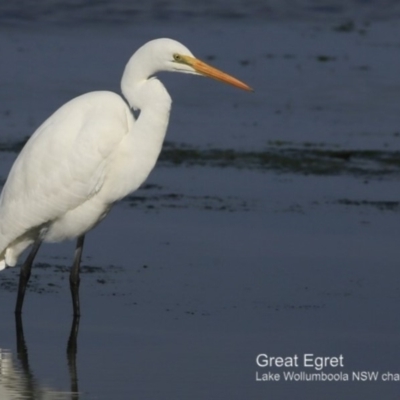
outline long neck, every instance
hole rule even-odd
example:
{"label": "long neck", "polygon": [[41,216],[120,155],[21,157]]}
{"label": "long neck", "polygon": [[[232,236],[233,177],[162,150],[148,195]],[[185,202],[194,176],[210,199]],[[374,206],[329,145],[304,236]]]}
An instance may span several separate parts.
{"label": "long neck", "polygon": [[154,165],[161,150],[168,126],[171,106],[171,98],[163,85],[156,79],[151,79],[140,84],[140,88],[137,92],[135,99],[141,101],[140,108],[140,113],[138,118],[134,124],[132,133],[135,141],[136,153],[141,152],[140,156],[146,156],[150,163],[154,161]]}
{"label": "long neck", "polygon": [[151,77],[161,68],[149,58],[149,53],[144,51],[142,46],[131,58],[125,68],[121,83],[122,92],[132,109],[140,110],[140,115],[135,124],[135,131],[140,127],[140,132],[150,136],[150,137],[162,135],[162,139],[164,138],[169,120],[169,115],[172,101],[167,91],[160,81]]}
{"label": "long neck", "polygon": [[131,170],[134,170],[138,180],[143,182],[153,168],[160,153],[168,125],[171,106],[171,99],[167,91],[160,81],[154,78],[148,78],[157,71],[151,70],[146,70],[142,65],[146,65],[146,61],[140,56],[140,52],[134,55],[128,63],[125,69],[121,84],[121,89],[131,108],[141,111],[139,116],[132,126],[131,139],[132,149]]}
{"label": "long neck", "polygon": [[168,93],[164,87],[159,81],[152,77],[164,67],[159,63],[150,50],[147,44],[135,52],[126,65],[122,78],[121,87],[122,92],[131,107],[143,111],[147,108],[154,106],[161,106],[161,108],[170,107],[171,99]]}

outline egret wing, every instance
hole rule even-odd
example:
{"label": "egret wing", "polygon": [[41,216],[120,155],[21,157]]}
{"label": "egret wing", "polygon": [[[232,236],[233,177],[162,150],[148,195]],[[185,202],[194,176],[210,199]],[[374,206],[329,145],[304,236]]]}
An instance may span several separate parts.
{"label": "egret wing", "polygon": [[79,97],[65,104],[40,126],[28,141],[16,160],[12,168],[0,198],[0,257],[8,245],[16,239],[30,230],[44,225],[58,218],[87,201],[101,189],[107,169],[107,160],[123,138],[129,131],[129,109],[120,96],[110,92],[92,92]]}

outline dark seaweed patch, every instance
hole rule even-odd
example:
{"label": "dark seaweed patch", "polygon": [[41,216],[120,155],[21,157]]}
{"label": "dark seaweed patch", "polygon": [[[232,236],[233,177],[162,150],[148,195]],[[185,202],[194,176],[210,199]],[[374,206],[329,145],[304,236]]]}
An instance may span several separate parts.
{"label": "dark seaweed patch", "polygon": [[19,141],[11,142],[0,142],[0,152],[10,152],[19,153],[22,149],[28,140],[30,136],[26,136],[25,138]]}
{"label": "dark seaweed patch", "polygon": [[354,21],[350,20],[348,20],[339,24],[333,28],[334,31],[339,32],[343,32],[347,33],[352,32],[354,31],[356,27]]}
{"label": "dark seaweed patch", "polygon": [[248,151],[228,149],[203,149],[166,142],[160,158],[160,163],[165,166],[199,166],[226,167],[245,169],[269,170],[282,173],[295,173],[309,175],[339,175],[343,174],[367,176],[382,176],[400,174],[400,151],[380,150],[356,150],[329,148],[308,143],[301,147],[295,147],[285,143],[269,147],[265,150],[255,151]]}
{"label": "dark seaweed patch", "polygon": [[126,197],[124,201],[128,202],[131,207],[143,208],[147,210],[157,210],[161,208],[178,209],[182,209],[195,208],[210,211],[225,211],[229,212],[240,211],[249,211],[251,208],[251,204],[244,200],[234,197],[223,197],[204,195],[206,196],[191,196],[175,193],[164,193],[166,194],[148,195],[138,195],[134,194]]}
{"label": "dark seaweed patch", "polygon": [[[71,267],[68,265],[56,265],[48,263],[39,262],[34,264],[31,278],[28,284],[28,291],[40,294],[53,293],[57,293],[68,284],[67,282]],[[104,266],[105,267],[99,266],[81,265],[81,274],[93,274],[93,278],[91,282],[97,285],[113,282],[113,274],[121,272],[122,268],[114,265]],[[0,290],[11,292],[16,292],[18,285],[18,276],[20,272],[20,268],[8,268],[4,273],[0,274]]]}
{"label": "dark seaweed patch", "polygon": [[340,199],[336,202],[339,204],[350,206],[367,206],[375,208],[384,211],[400,211],[400,201],[378,201],[360,200]]}

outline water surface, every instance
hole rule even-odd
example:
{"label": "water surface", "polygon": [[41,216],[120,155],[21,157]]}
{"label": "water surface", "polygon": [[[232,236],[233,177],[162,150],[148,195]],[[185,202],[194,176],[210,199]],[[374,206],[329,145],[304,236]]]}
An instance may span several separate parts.
{"label": "water surface", "polygon": [[[340,14],[338,18],[262,19],[248,12],[244,18],[204,17],[207,3],[191,10],[198,16],[175,24],[175,17],[150,24],[144,21],[116,25],[103,22],[109,3],[78,2],[68,9],[47,4],[49,12],[2,5],[2,16],[11,24],[3,26],[0,44],[5,61],[0,64],[0,178],[3,183],[20,147],[37,126],[60,105],[83,92],[101,89],[118,91],[122,68],[133,51],[145,41],[162,36],[174,37],[189,46],[196,55],[238,76],[256,89],[254,95],[199,78],[169,74],[160,74],[174,100],[168,139],[159,164],[143,188],[114,207],[109,217],[87,236],[82,273],[82,313],[76,345],[67,351],[72,322],[68,275],[74,243],[43,246],[37,258],[23,314],[23,340],[20,328],[16,330],[13,312],[18,269],[8,269],[0,274],[0,336],[1,358],[0,399],[67,399],[240,399],[309,399],[398,398],[398,382],[256,382],[256,355],[262,353],[280,356],[309,353],[325,356],[344,355],[344,372],[363,370],[399,372],[399,289],[398,254],[399,232],[399,121],[399,24],[396,18],[365,24],[363,17],[343,26],[342,18],[358,2],[334,2],[322,15]],[[95,25],[66,26],[71,15],[84,17],[98,9]],[[388,13],[396,16],[397,2],[386,2]],[[288,8],[293,5],[306,9],[309,2],[286,2]],[[122,17],[131,4],[119,2]],[[35,14],[21,23],[22,12]],[[362,10],[376,6],[379,2],[368,2]],[[251,7],[238,2],[237,11]]]}

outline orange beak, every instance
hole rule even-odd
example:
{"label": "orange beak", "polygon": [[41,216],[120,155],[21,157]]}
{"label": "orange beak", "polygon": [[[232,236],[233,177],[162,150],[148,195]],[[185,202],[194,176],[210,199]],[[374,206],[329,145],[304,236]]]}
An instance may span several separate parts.
{"label": "orange beak", "polygon": [[193,68],[199,73],[203,75],[214,79],[231,85],[244,90],[249,91],[254,91],[252,88],[243,82],[209,65],[204,62],[192,57],[188,56],[181,56],[186,64],[189,65]]}

